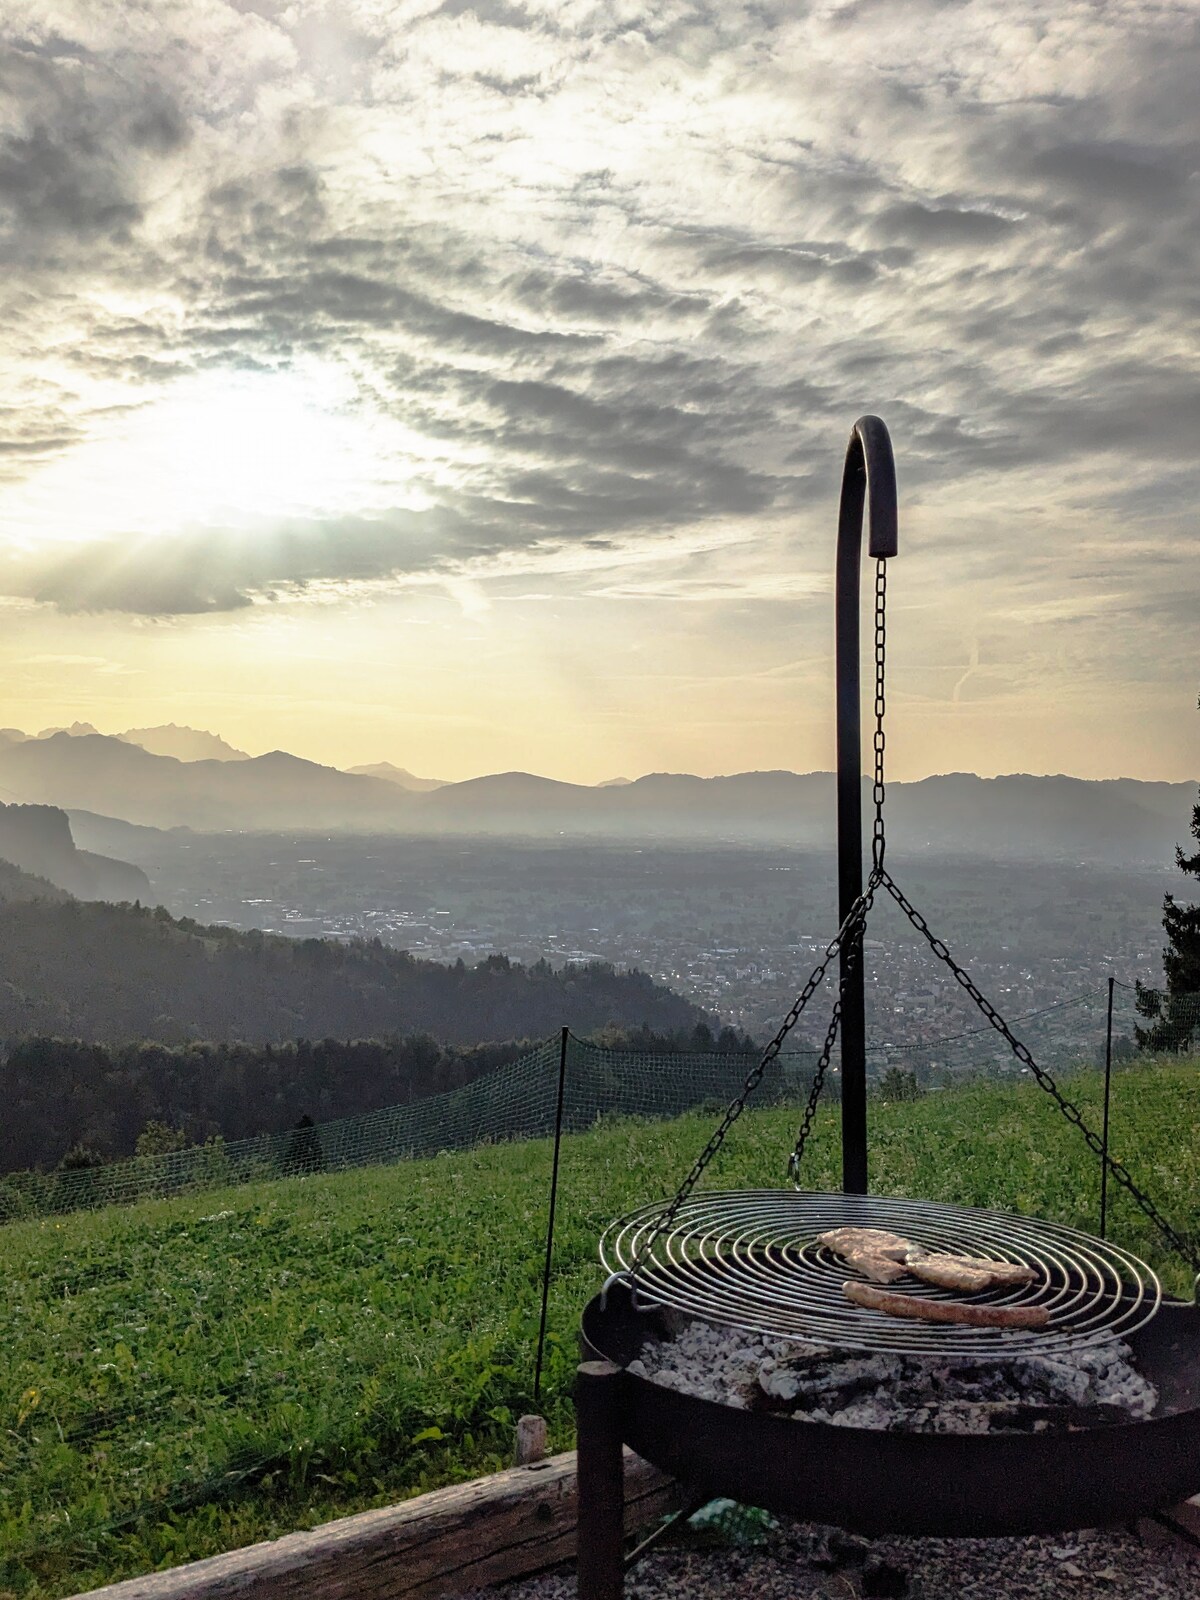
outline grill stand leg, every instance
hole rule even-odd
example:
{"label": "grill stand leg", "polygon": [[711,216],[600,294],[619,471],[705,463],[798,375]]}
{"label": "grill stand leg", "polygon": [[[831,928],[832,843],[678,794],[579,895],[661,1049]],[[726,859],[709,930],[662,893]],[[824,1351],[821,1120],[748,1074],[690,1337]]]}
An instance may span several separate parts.
{"label": "grill stand leg", "polygon": [[620,1401],[622,1388],[622,1369],[608,1361],[590,1361],[579,1364],[575,1392],[578,1456],[578,1511],[577,1558],[578,1600],[624,1600],[624,1472]]}

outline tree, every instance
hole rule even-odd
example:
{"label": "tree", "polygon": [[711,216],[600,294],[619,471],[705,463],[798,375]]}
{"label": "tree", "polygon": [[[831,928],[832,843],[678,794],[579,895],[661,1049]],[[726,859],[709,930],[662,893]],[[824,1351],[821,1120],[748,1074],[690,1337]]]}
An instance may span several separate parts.
{"label": "tree", "polygon": [[169,1123],[151,1119],[137,1137],[135,1151],[136,1156],[157,1156],[182,1150],[188,1148],[189,1142],[186,1131]]}
{"label": "tree", "polygon": [[58,1164],[58,1171],[63,1172],[89,1171],[103,1167],[105,1163],[105,1157],[87,1142],[81,1140],[72,1145]]}
{"label": "tree", "polygon": [[281,1172],[290,1176],[321,1171],[324,1167],[324,1159],[319,1133],[311,1117],[307,1113],[300,1118],[290,1136],[281,1166]]}
{"label": "tree", "polygon": [[[1139,1045],[1154,1051],[1184,1051],[1200,1033],[1200,904],[1183,905],[1169,891],[1164,898],[1163,926],[1170,942],[1163,950],[1165,989],[1154,989],[1137,982],[1137,1011],[1151,1022],[1149,1028],[1136,1028]],[[1175,849],[1179,870],[1200,880],[1200,800],[1192,812],[1191,831],[1199,846],[1194,854],[1185,857],[1182,847]]]}
{"label": "tree", "polygon": [[881,1075],[878,1085],[878,1093],[883,1100],[888,1101],[910,1102],[920,1099],[923,1092],[913,1071],[903,1071],[899,1066],[892,1065]]}

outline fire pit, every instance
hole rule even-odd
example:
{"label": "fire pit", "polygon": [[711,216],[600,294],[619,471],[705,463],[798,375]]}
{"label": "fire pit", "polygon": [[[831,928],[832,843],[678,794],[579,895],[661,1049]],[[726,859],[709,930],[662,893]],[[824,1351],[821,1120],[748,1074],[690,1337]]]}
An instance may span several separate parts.
{"label": "fire pit", "polygon": [[[580,1368],[580,1490],[596,1417],[640,1454],[678,1478],[696,1499],[723,1496],[865,1534],[1010,1535],[1053,1532],[1135,1518],[1182,1499],[1200,1487],[1200,1309],[1164,1299],[1149,1267],[1113,1245],[1037,1219],[902,1199],[762,1190],[695,1195],[676,1211],[671,1230],[656,1233],[632,1288],[621,1277],[666,1207],[649,1206],[612,1225],[603,1239],[602,1259],[619,1272],[583,1314],[584,1352],[602,1365]],[[801,1340],[800,1355],[824,1356],[835,1389],[848,1352],[861,1358],[850,1374],[886,1400],[888,1385],[877,1381],[890,1365],[897,1388],[923,1369],[954,1403],[956,1374],[1003,1398],[1001,1427],[903,1425],[884,1414],[862,1419],[773,1414],[769,1380],[760,1396],[702,1398],[691,1384],[657,1382],[662,1352],[695,1317],[748,1343],[751,1330],[774,1341]],[[1037,1304],[1050,1310],[1045,1330],[981,1328],[900,1320],[853,1305],[841,1291],[853,1271],[814,1240],[838,1225],[894,1229],[930,1248],[979,1251],[1034,1268],[1033,1282],[972,1298],[993,1304]],[[1116,1392],[1071,1382],[1124,1357],[1129,1364]],[[915,1287],[928,1298],[949,1300],[950,1292],[922,1284]],[[787,1369],[788,1346],[778,1343],[769,1353]],[[1057,1369],[1058,1391],[1046,1384],[1046,1368]],[[791,1370],[803,1380],[803,1358]]]}
{"label": "fire pit", "polygon": [[[1167,1300],[1159,1313],[1126,1338],[1137,1373],[1157,1390],[1157,1402],[1149,1418],[1033,1432],[939,1433],[896,1431],[808,1422],[700,1398],[629,1371],[649,1341],[672,1338],[671,1317],[660,1308],[634,1308],[628,1287],[618,1283],[586,1308],[581,1329],[585,1355],[577,1393],[580,1463],[580,1600],[608,1600],[621,1589],[590,1585],[592,1551],[609,1549],[608,1582],[612,1581],[612,1504],[620,1483],[619,1447],[622,1442],[679,1480],[694,1500],[722,1497],[869,1535],[1000,1536],[1057,1532],[1132,1520],[1184,1499],[1200,1487],[1200,1309]],[[620,1573],[620,1522],[617,1518],[616,1571]]]}
{"label": "fire pit", "polygon": [[[1111,1243],[1039,1219],[868,1194],[863,956],[865,922],[878,890],[886,890],[987,1019],[1173,1250],[1190,1260],[1190,1249],[954,959],[885,868],[883,752],[886,560],[897,553],[895,474],[888,432],[878,418],[865,417],[853,429],[843,477],[837,553],[837,674],[839,930],[773,1040],[672,1200],[643,1207],[609,1227],[600,1247],[609,1282],[584,1311],[576,1404],[579,1450],[579,1600],[618,1600],[623,1591],[623,1444],[680,1480],[692,1505],[722,1497],[870,1535],[998,1536],[1049,1533],[1132,1520],[1170,1505],[1200,1489],[1200,1306],[1164,1300],[1153,1271]],[[698,1182],[837,956],[840,987],[789,1170],[798,1191],[711,1193]],[[818,1236],[843,1227],[887,1229],[914,1251],[1008,1263],[1021,1281],[969,1294],[976,1322],[1020,1320],[1037,1326],[988,1326],[922,1319],[961,1312],[962,1295],[924,1281],[903,1285],[903,1316],[886,1315],[877,1292],[836,1256]],[[864,889],[862,874],[858,575],[864,505],[876,559],[873,870]],[[841,1037],[843,1188],[840,1196],[800,1191],[800,1161],[838,1033]],[[733,1330],[734,1354],[757,1373],[758,1386],[663,1378],[679,1331],[728,1371],[719,1329]],[[855,1410],[855,1384],[875,1398]]]}

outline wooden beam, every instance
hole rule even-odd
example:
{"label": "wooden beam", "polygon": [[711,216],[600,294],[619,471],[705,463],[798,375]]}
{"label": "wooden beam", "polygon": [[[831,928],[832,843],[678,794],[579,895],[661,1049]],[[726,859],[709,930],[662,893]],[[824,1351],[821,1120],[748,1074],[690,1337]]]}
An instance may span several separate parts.
{"label": "wooden beam", "polygon": [[[576,1455],[573,1451],[333,1522],[314,1529],[91,1591],[91,1600],[350,1600],[430,1600],[532,1573],[574,1557],[576,1546],[577,1494]],[[630,1533],[679,1507],[679,1489],[673,1480],[625,1449],[625,1525]]]}

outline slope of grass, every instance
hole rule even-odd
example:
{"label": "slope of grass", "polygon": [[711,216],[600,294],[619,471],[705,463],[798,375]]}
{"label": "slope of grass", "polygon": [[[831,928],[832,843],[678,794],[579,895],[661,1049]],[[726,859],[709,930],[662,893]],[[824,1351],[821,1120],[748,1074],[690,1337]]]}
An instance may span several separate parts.
{"label": "slope of grass", "polygon": [[[508,1464],[514,1417],[531,1408],[550,1148],[538,1142],[472,1150],[390,1168],[297,1179],[6,1227],[0,1338],[6,1357],[0,1395],[0,1596],[50,1597],[236,1546]],[[1017,1210],[1095,1230],[1099,1171],[1079,1137],[1035,1086],[978,1085],[906,1103],[872,1105],[872,1190]],[[545,1410],[556,1449],[571,1443],[570,1391],[580,1310],[599,1284],[596,1239],[612,1216],[673,1189],[712,1130],[711,1114],[664,1123],[614,1123],[564,1142]],[[1200,1236],[1200,1072],[1195,1064],[1131,1069],[1116,1078],[1112,1146],[1178,1229]],[[782,1185],[796,1110],[748,1112],[711,1169],[712,1187]],[[1174,1292],[1191,1292],[1187,1269],[1164,1254],[1143,1215],[1110,1183],[1112,1236],[1154,1262]],[[815,1189],[838,1186],[837,1112],[823,1112],[806,1155],[806,1182]],[[1081,1074],[1069,1089],[1098,1127],[1100,1082]]]}

